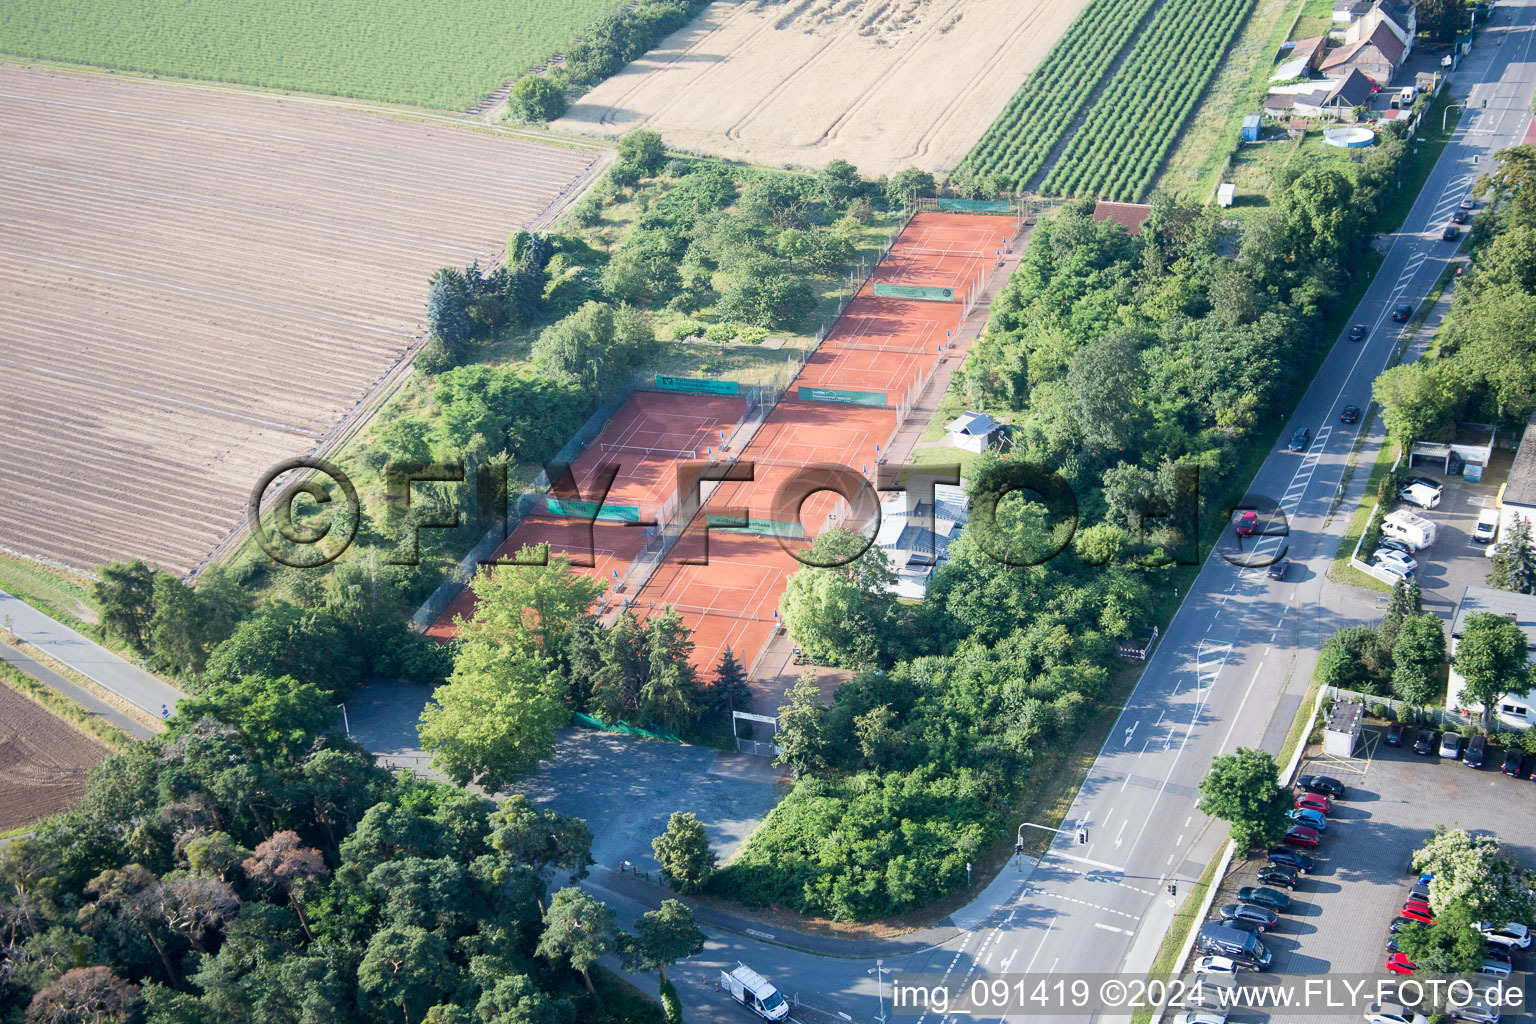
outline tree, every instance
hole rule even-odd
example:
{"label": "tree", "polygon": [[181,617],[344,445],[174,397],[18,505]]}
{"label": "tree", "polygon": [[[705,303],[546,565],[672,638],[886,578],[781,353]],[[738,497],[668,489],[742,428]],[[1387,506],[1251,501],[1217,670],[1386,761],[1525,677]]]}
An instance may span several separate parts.
{"label": "tree", "polygon": [[1231,828],[1232,841],[1239,852],[1268,846],[1278,841],[1290,825],[1287,814],[1292,805],[1289,792],[1278,785],[1278,771],[1272,756],[1260,750],[1240,747],[1231,754],[1216,758],[1198,786],[1201,796],[1198,807],[1201,812],[1227,821]]}
{"label": "tree", "polygon": [[315,739],[330,727],[337,713],[333,696],[315,687],[284,675],[276,680],[252,675],[235,682],[215,685],[204,693],[179,703],[173,734],[183,734],[205,716],[237,729],[243,742],[258,758],[275,763],[289,763],[299,760]]}
{"label": "tree", "polygon": [[1378,634],[1378,642],[1383,650],[1390,652],[1397,639],[1398,633],[1405,618],[1415,612],[1411,609],[1407,588],[1403,579],[1398,579],[1393,586]]}
{"label": "tree", "polygon": [[715,871],[716,855],[712,850],[704,827],[691,812],[672,812],[664,835],[653,838],[651,845],[662,870],[666,872],[669,885],[681,894],[701,892]]}
{"label": "tree", "polygon": [[665,899],[659,910],[644,913],[637,919],[634,933],[621,936],[619,953],[628,970],[657,971],[662,982],[667,983],[665,971],[666,966],[699,953],[703,949],[706,937],[697,927],[691,909],[681,902],[673,899]]}
{"label": "tree", "polygon": [[1372,384],[1373,397],[1382,407],[1382,416],[1389,435],[1404,445],[1411,445],[1414,441],[1435,439],[1444,436],[1454,426],[1455,412],[1463,393],[1457,370],[1445,360],[1402,365],[1386,369]]}
{"label": "tree", "polygon": [[1474,835],[1463,829],[1437,825],[1433,835],[1411,858],[1414,870],[1433,874],[1430,903],[1437,916],[1456,906],[1466,906],[1477,921],[1516,922],[1528,925],[1536,924],[1536,897],[1531,894],[1531,876],[1515,861],[1503,852],[1497,839],[1489,834]]}
{"label": "tree", "polygon": [[1111,453],[1125,450],[1138,432],[1138,426],[1144,418],[1140,397],[1141,384],[1144,379],[1140,354],[1128,339],[1113,335],[1080,350],[1073,358],[1067,379],[1085,442],[1092,448]]}
{"label": "tree", "polygon": [[744,669],[731,648],[727,646],[721,655],[705,698],[711,715],[727,715],[732,711],[746,711],[751,706],[751,694]]}
{"label": "tree", "polygon": [[1483,724],[1485,731],[1490,730],[1497,705],[1506,694],[1525,695],[1533,687],[1526,636],[1519,625],[1500,615],[1488,612],[1479,612],[1468,616],[1463,623],[1463,632],[1450,664],[1464,679],[1460,700],[1464,703],[1480,702],[1483,707]]}
{"label": "tree", "polygon": [[1466,26],[1466,0],[1419,0],[1416,12],[1418,28],[1433,43],[1448,43],[1453,41],[1457,32]]}
{"label": "tree", "polygon": [[1355,690],[1371,687],[1380,668],[1381,647],[1376,631],[1364,626],[1342,628],[1322,644],[1315,673],[1323,685]]}
{"label": "tree", "polygon": [[899,208],[913,196],[933,195],[937,189],[937,181],[931,173],[915,168],[908,168],[899,172],[888,180],[883,187],[887,203],[894,208]]}
{"label": "tree", "polygon": [[358,989],[366,1002],[379,1010],[398,1009],[404,1024],[422,1021],[429,1009],[457,986],[459,971],[452,959],[450,943],[445,939],[418,927],[398,927],[390,925],[381,929],[370,939],[357,970]]}
{"label": "tree", "polygon": [[567,999],[554,1000],[539,990],[531,978],[521,973],[497,976],[493,983],[485,986],[475,1009],[480,1021],[490,1024],[570,1024],[575,1018],[575,1010]]}
{"label": "tree", "polygon": [[130,983],[103,966],[70,968],[50,984],[36,993],[27,1007],[26,1018],[30,1024],[124,1024],[136,1016],[141,1002],[139,986]]}
{"label": "tree", "polygon": [[1411,615],[1403,620],[1391,650],[1393,667],[1392,688],[1399,698],[1416,707],[1421,707],[1433,702],[1442,691],[1439,681],[1438,669],[1445,661],[1446,646],[1443,627],[1438,617],[1433,614]]}
{"label": "tree", "polygon": [[825,767],[825,723],[827,708],[822,699],[814,671],[807,670],[787,692],[788,702],[778,708],[778,727],[773,741],[781,750],[774,764],[789,767],[797,779]]}
{"label": "tree", "polygon": [[643,129],[636,129],[620,137],[616,147],[619,162],[642,175],[650,175],[659,170],[665,155],[661,137],[657,132]]}
{"label": "tree", "polygon": [[1536,227],[1536,146],[1520,145],[1495,153],[1496,169],[1477,183],[1475,193],[1479,195],[1489,195],[1498,202],[1500,209],[1514,226]]}
{"label": "tree", "polygon": [[141,654],[149,653],[149,625],[154,609],[155,572],[142,560],[129,563],[115,563],[98,567],[98,579],[92,586],[93,597],[100,611],[102,624],[108,632]]}
{"label": "tree", "polygon": [[863,192],[864,184],[855,167],[845,160],[834,159],[817,175],[817,188],[824,200],[831,205],[843,206],[855,199]]}
{"label": "tree", "polygon": [[508,104],[509,115],[518,120],[530,123],[545,123],[563,115],[567,108],[566,89],[551,77],[540,75],[528,75],[518,81],[509,97]]}
{"label": "tree", "polygon": [[571,817],[558,812],[534,808],[522,794],[515,794],[503,802],[492,817],[488,840],[492,848],[516,862],[541,873],[549,865],[570,872],[571,884],[587,876],[586,868],[593,863],[591,855],[592,836],[584,819]]}
{"label": "tree", "polygon": [[789,633],[816,663],[853,668],[880,659],[894,625],[895,599],[891,591],[896,579],[888,556],[879,547],[870,546],[857,559],[852,556],[867,544],[866,539],[843,528],[824,531],[801,557],[804,566],[790,577],[779,610]]}
{"label": "tree", "polygon": [[185,844],[185,855],[189,868],[194,874],[215,877],[227,883],[245,859],[251,856],[252,851],[242,846],[225,832],[219,831],[195,837]]}
{"label": "tree", "polygon": [[564,689],[559,676],[542,657],[514,646],[498,644],[486,639],[484,630],[477,630],[477,636],[463,642],[450,679],[434,691],[433,700],[422,713],[418,732],[423,748],[433,753],[433,764],[461,786],[476,781],[489,792],[500,790],[551,753],[555,734],[570,721],[570,709],[563,703]]}
{"label": "tree", "polygon": [[[571,571],[571,561],[563,556],[549,558],[547,565],[496,565],[477,575],[469,585],[476,598],[474,621],[459,621],[460,637],[465,641],[484,640],[499,645],[507,644],[536,656],[549,659],[559,656],[562,640],[575,623],[585,617],[604,588],[604,583]],[[525,546],[515,557],[521,562],[532,561],[537,552]]]}
{"label": "tree", "polygon": [[588,970],[604,955],[614,950],[616,942],[613,923],[613,912],[607,905],[579,888],[567,887],[556,892],[546,915],[545,927],[536,948],[536,954],[550,961],[564,961],[581,974],[589,992],[594,990]]}
{"label": "tree", "polygon": [[1530,524],[1522,517],[1517,517],[1498,544],[1498,549],[1492,557],[1492,568],[1487,578],[1491,586],[1521,594],[1536,594],[1536,544],[1533,540]]}
{"label": "tree", "polygon": [[1467,974],[1475,972],[1482,965],[1484,957],[1484,943],[1471,912],[1464,904],[1453,903],[1437,915],[1434,925],[1409,924],[1397,933],[1398,949],[1415,967],[1416,971],[1426,973]]}
{"label": "tree", "polygon": [[450,352],[456,356],[465,342],[469,340],[472,327],[469,309],[474,297],[474,286],[465,272],[456,268],[442,268],[433,275],[427,305],[427,324],[430,335],[442,340]]}
{"label": "tree", "polygon": [[313,941],[308,922],[298,895],[304,885],[314,879],[327,876],[330,872],[320,852],[313,848],[303,846],[299,836],[294,831],[280,831],[255,847],[251,856],[242,862],[242,870],[255,886],[262,889],[281,891],[290,901],[307,936]]}

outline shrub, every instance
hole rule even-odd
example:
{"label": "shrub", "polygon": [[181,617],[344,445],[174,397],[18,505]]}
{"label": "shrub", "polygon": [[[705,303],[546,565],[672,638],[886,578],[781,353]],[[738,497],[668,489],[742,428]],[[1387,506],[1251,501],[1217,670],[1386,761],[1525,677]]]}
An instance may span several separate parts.
{"label": "shrub", "polygon": [[769,331],[765,328],[754,326],[747,326],[740,329],[738,336],[739,340],[748,344],[759,344],[768,337]]}
{"label": "shrub", "polygon": [[541,75],[529,75],[520,80],[513,89],[508,102],[508,115],[514,119],[530,123],[544,123],[562,116],[567,108],[566,92],[564,86],[552,78]]}
{"label": "shrub", "polygon": [[720,344],[728,343],[737,337],[738,329],[736,325],[731,323],[717,323],[708,327],[703,334],[708,341]]}
{"label": "shrub", "polygon": [[704,334],[708,325],[697,321],[685,320],[674,323],[671,327],[673,338],[678,341],[691,337]]}

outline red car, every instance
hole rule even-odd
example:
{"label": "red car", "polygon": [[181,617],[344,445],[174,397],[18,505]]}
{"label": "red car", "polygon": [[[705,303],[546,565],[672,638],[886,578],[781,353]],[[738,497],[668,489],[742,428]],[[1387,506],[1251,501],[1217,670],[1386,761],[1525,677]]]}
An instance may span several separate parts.
{"label": "red car", "polygon": [[1258,521],[1257,513],[1251,510],[1242,512],[1239,517],[1235,530],[1237,536],[1250,536],[1255,532]]}
{"label": "red car", "polygon": [[1282,841],[1288,845],[1302,847],[1311,849],[1319,846],[1319,833],[1309,826],[1297,825],[1291,827],[1284,835]]}
{"label": "red car", "polygon": [[1404,906],[1401,912],[1402,916],[1421,923],[1432,925],[1435,917],[1426,904],[1416,901],[1408,901]]}
{"label": "red car", "polygon": [[1394,952],[1386,959],[1385,966],[1389,972],[1400,975],[1412,975],[1415,970],[1415,966],[1402,952]]}
{"label": "red car", "polygon": [[1331,799],[1323,794],[1307,792],[1296,795],[1294,807],[1313,809],[1325,815],[1331,813]]}

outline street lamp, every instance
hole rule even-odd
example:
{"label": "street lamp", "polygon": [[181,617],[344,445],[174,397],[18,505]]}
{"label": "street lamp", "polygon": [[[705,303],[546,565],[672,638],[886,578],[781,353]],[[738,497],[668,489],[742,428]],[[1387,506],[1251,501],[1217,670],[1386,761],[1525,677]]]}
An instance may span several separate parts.
{"label": "street lamp", "polygon": [[341,703],[336,706],[343,711],[344,727],[346,734],[350,736],[350,727],[347,712],[344,703]]}
{"label": "street lamp", "polygon": [[879,1013],[877,1020],[883,1024],[886,1020],[883,1004],[883,975],[891,972],[883,967],[883,959],[877,959],[875,968],[865,970],[867,974],[875,974],[877,978],[879,1005]]}

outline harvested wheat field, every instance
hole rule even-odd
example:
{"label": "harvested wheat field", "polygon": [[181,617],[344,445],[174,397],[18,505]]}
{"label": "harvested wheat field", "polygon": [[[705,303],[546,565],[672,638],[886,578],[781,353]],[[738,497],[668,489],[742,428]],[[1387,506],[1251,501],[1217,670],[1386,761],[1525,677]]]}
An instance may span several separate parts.
{"label": "harvested wheat field", "polygon": [[640,127],[658,130],[669,146],[768,165],[788,164],[816,168],[841,157],[871,176],[915,166],[939,173],[955,167],[1085,5],[1087,0],[740,0],[714,3],[699,18],[576,102],[555,128],[615,135]]}
{"label": "harvested wheat field", "polygon": [[109,753],[108,749],[10,687],[0,684],[0,834],[70,808],[82,795],[89,770]]}
{"label": "harvested wheat field", "polygon": [[511,231],[544,222],[601,162],[598,149],[557,147],[447,124],[376,114],[339,104],[128,78],[0,66],[0,195],[0,381],[0,547],[79,569],[137,556],[183,574],[195,567],[243,520],[250,490],[269,466],[325,448],[407,364],[423,332],[428,277],[437,267],[498,257]]}

